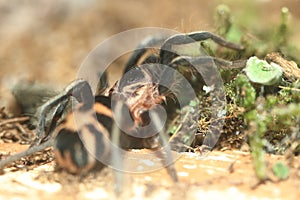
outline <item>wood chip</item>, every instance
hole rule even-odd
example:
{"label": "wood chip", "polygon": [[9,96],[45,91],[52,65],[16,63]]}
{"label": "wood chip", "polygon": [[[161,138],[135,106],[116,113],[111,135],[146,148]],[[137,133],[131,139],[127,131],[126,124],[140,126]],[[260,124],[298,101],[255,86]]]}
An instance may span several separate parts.
{"label": "wood chip", "polygon": [[297,65],[294,61],[289,61],[283,58],[280,54],[276,52],[272,52],[272,53],[267,54],[265,58],[268,62],[273,62],[281,66],[285,76],[289,81],[293,82],[300,78],[300,70]]}

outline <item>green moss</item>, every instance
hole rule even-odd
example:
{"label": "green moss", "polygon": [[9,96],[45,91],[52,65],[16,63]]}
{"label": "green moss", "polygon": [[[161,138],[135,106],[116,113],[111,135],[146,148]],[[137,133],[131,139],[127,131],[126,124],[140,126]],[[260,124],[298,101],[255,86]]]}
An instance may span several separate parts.
{"label": "green moss", "polygon": [[277,178],[278,177],[280,179],[287,179],[289,175],[289,169],[286,165],[281,162],[276,163],[273,167],[273,171]]}
{"label": "green moss", "polygon": [[245,108],[247,110],[251,109],[254,105],[254,104],[256,97],[256,92],[254,88],[251,84],[247,77],[243,74],[239,74],[236,78],[236,79],[231,82],[231,88],[234,90],[228,91],[227,89],[228,95],[230,95],[234,103],[241,107]]}
{"label": "green moss", "polygon": [[[267,179],[268,178],[267,173],[267,169],[265,159],[265,153],[263,149],[264,147],[264,142],[263,137],[267,129],[267,126],[264,115],[263,116],[260,110],[261,109],[253,109],[245,114],[245,119],[247,123],[248,127],[249,142],[250,144],[251,152],[253,160],[253,164],[256,175],[257,176],[259,180],[263,181]],[[261,106],[263,105],[259,105],[257,106]]]}

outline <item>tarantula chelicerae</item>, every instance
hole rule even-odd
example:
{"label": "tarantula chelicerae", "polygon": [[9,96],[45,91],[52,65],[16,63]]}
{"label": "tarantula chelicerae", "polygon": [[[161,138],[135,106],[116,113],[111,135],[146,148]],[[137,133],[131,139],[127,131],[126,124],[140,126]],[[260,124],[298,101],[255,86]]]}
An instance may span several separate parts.
{"label": "tarantula chelicerae", "polygon": [[[222,46],[236,50],[243,50],[242,46],[229,42],[210,32],[194,32],[186,34],[179,34],[168,38],[160,37],[145,40],[132,54],[125,67],[124,75],[105,95],[101,92],[94,97],[88,82],[80,79],[73,82],[61,93],[51,99],[42,106],[37,131],[37,139],[31,148],[41,145],[54,138],[55,154],[59,165],[72,173],[85,172],[90,170],[96,165],[96,158],[100,160],[105,159],[116,156],[115,149],[109,145],[110,141],[124,149],[139,149],[144,148],[159,149],[167,145],[167,135],[160,131],[161,124],[160,119],[161,114],[159,109],[162,105],[168,112],[173,110],[178,103],[176,99],[176,87],[180,87],[181,81],[177,79],[175,71],[180,71],[180,67],[188,68],[192,75],[196,71],[194,67],[199,66],[207,69],[214,64],[223,67],[242,67],[241,62],[233,62],[208,56],[199,56],[193,57],[176,52],[173,47],[198,42],[203,40],[210,39]],[[60,120],[71,97],[76,100],[76,106],[65,119]],[[107,84],[105,73],[100,80],[99,91],[104,91]],[[178,176],[171,164],[167,169],[172,178],[176,181]],[[148,46],[153,46],[162,43],[157,54],[148,51]],[[206,74],[207,70],[203,70],[202,76],[211,76],[207,79],[212,86],[215,80],[213,74]],[[166,159],[171,159],[170,148],[166,148],[167,153],[158,155]],[[49,125],[44,122],[50,110],[54,110]],[[168,70],[160,65],[167,66],[173,70]],[[190,84],[199,84],[197,80]]]}

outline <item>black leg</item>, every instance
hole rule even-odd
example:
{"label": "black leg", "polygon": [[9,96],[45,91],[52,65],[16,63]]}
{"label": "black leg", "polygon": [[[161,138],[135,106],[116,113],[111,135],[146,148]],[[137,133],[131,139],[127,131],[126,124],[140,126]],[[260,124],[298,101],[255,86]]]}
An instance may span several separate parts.
{"label": "black leg", "polygon": [[[212,148],[217,141],[220,134],[220,130],[222,129],[224,120],[222,113],[226,110],[226,100],[222,78],[221,78],[219,73],[218,66],[219,65],[226,68],[240,68],[244,67],[245,61],[237,61],[233,62],[207,56],[205,57],[196,57],[180,56],[175,58],[170,65],[172,68],[176,69],[180,67],[194,68],[203,78],[206,85],[211,86],[212,90],[209,93],[212,99],[210,107],[211,112],[211,118],[215,120],[209,125],[209,129],[204,140],[203,145],[209,147],[207,148]],[[161,80],[173,80],[172,74],[164,73],[163,72]],[[163,89],[158,92],[165,92]]]}
{"label": "black leg", "polygon": [[239,51],[244,50],[244,47],[241,45],[234,43],[230,42],[219,36],[210,32],[205,31],[201,32],[192,32],[187,35],[196,41],[198,41],[210,39],[217,43],[218,44],[225,47]]}
{"label": "black leg", "polygon": [[49,139],[48,137],[50,136],[51,138],[51,134],[55,129],[59,123],[60,119],[61,121],[62,115],[63,115],[68,104],[70,99],[66,99],[63,101],[58,105],[53,113],[54,113],[50,123],[49,124],[49,128],[46,128],[45,132],[45,136],[47,136],[41,142],[45,141]]}
{"label": "black leg", "polygon": [[125,66],[124,74],[130,70],[135,66],[136,66],[141,57],[145,54],[148,49],[149,48],[154,47],[163,43],[167,37],[159,36],[155,37],[151,37],[147,38],[140,43],[137,47],[136,49],[131,55]]}
{"label": "black leg", "polygon": [[[112,148],[111,156],[112,155],[111,161],[113,166],[117,166],[117,168],[114,173],[115,175],[115,186],[114,190],[117,196],[121,194],[123,187],[123,174],[122,170],[119,171],[118,169],[120,169],[122,169],[123,165],[123,162],[120,150],[120,129],[119,129],[117,124],[115,123],[113,123],[111,137],[112,143],[115,145],[117,145]],[[115,106],[113,111],[115,114],[116,120],[117,120],[122,123],[120,120],[122,120],[122,116],[116,114],[121,113],[122,107],[124,103],[120,100],[116,100],[115,102]]]}
{"label": "black leg", "polygon": [[193,32],[186,34],[181,34],[175,35],[167,39],[164,43],[161,48],[160,55],[162,65],[163,64],[167,64],[171,62],[174,57],[178,56],[173,52],[172,51],[172,46],[175,45],[180,45],[192,43],[209,39],[213,40],[213,41],[222,46],[239,51],[244,49],[244,47],[238,44],[237,44],[227,41],[223,38],[219,36],[209,32],[203,32],[205,31],[201,32]]}
{"label": "black leg", "polygon": [[172,135],[169,140],[169,143],[171,147],[171,150],[179,152],[184,152],[189,149],[193,142],[194,141],[198,125],[199,115],[200,117],[199,101],[197,97],[196,97],[190,101],[189,104],[181,108],[180,107],[181,115],[174,119],[175,120],[171,123],[172,127],[172,128],[176,127],[176,129],[172,134]]}
{"label": "black leg", "polygon": [[[176,170],[174,166],[174,161],[170,145],[169,146],[167,137],[164,132],[160,131],[159,133],[159,137],[162,144],[160,145],[163,147],[157,147],[161,149],[152,149],[156,151],[155,152],[156,156],[162,159],[163,165],[166,166],[167,171],[170,176],[174,182],[178,182],[178,178]],[[162,127],[161,123],[162,123],[159,115],[155,112],[150,112],[151,119],[157,128],[158,131],[160,126],[161,127]]]}
{"label": "black leg", "polygon": [[24,151],[10,156],[4,160],[1,160],[0,163],[0,169],[2,169],[12,163],[19,160],[24,157],[29,156],[39,151],[41,151],[49,147],[53,146],[54,142],[54,138],[50,138],[49,140],[39,145],[31,147],[28,149]]}
{"label": "black leg", "polygon": [[172,66],[175,70],[177,67],[178,66],[183,66],[187,67],[194,66],[201,68],[202,67],[203,68],[211,66],[214,64],[216,64],[216,66],[225,69],[237,69],[245,67],[247,60],[242,60],[230,61],[219,58],[208,56],[195,57],[183,56],[178,56],[177,58],[173,59],[169,66]]}
{"label": "black leg", "polygon": [[97,86],[97,90],[96,91],[95,96],[98,95],[102,95],[104,92],[108,87],[107,73],[105,71],[101,76],[100,78],[99,76],[99,82]]}
{"label": "black leg", "polygon": [[[37,136],[33,145],[37,145],[41,143],[47,136],[48,138],[48,134],[45,130],[45,123],[47,116],[49,112],[53,107],[58,105],[54,114],[54,118],[62,115],[63,111],[62,108],[64,108],[69,98],[73,96],[78,102],[84,102],[86,107],[92,108],[91,107],[93,106],[94,100],[92,92],[88,82],[87,82],[83,80],[76,80],[66,87],[63,92],[52,98],[44,104],[41,108],[37,129]],[[54,126],[50,124],[50,129],[54,129]],[[56,121],[52,121],[55,122],[56,124]],[[62,104],[61,106],[59,105]]]}
{"label": "black leg", "polygon": [[[172,68],[178,71],[182,71],[182,68],[186,68],[188,72],[188,69],[192,73],[201,75],[199,78],[203,77],[206,84],[212,85],[217,80],[219,73],[217,67],[225,69],[239,69],[245,67],[247,60],[243,60],[229,61],[219,58],[208,56],[195,57],[183,56],[179,56],[174,58],[169,65]],[[166,70],[160,74],[160,79],[159,77],[160,83],[159,90],[160,94],[167,94],[170,88],[175,87],[179,84],[175,81],[180,82],[180,78],[174,77],[176,71]],[[198,81],[197,83],[199,87],[201,81],[197,79]]]}

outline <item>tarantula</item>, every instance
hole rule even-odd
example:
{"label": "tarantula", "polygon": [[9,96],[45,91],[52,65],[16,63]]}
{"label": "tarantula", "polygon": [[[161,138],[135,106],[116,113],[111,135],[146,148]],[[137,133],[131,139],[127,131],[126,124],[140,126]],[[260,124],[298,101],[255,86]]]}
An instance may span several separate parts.
{"label": "tarantula", "polygon": [[[238,61],[230,61],[208,56],[199,56],[193,57],[176,52],[173,47],[198,42],[203,40],[210,39],[222,46],[239,51],[244,50],[242,46],[229,42],[211,32],[194,32],[186,34],[178,34],[168,38],[160,37],[149,38],[142,42],[132,54],[125,67],[124,76],[109,89],[106,96],[102,92],[94,96],[87,81],[80,79],[73,82],[59,94],[51,99],[42,106],[37,129],[37,137],[31,149],[35,149],[50,141],[54,141],[55,154],[59,165],[71,173],[89,172],[97,163],[96,157],[100,160],[108,158],[113,163],[118,161],[117,150],[109,145],[110,141],[123,149],[137,149],[146,148],[158,150],[168,145],[167,135],[160,131],[161,124],[160,119],[160,106],[164,106],[168,110],[175,110],[169,106],[171,101],[175,102],[172,106],[176,104],[176,92],[169,89],[178,84],[175,88],[181,84],[174,71],[178,71],[181,66],[195,72],[194,66],[209,69],[214,63],[218,66],[232,68],[243,67],[243,63]],[[68,104],[71,96],[76,103],[74,108],[62,121],[61,119]],[[161,152],[157,155],[168,162],[172,159],[170,148],[166,148],[166,154]],[[173,180],[177,182],[177,175],[173,165],[166,168]],[[100,80],[99,91],[103,91],[107,87],[105,73]],[[161,43],[158,54],[148,51],[148,47],[154,46]],[[214,77],[204,71],[204,75],[211,76],[208,84],[214,85]],[[53,114],[48,127],[45,121],[49,113]],[[169,66],[173,71],[167,70],[159,65]],[[0,167],[5,164],[1,160]],[[147,130],[143,127],[152,127]],[[149,130],[154,132],[149,134]]]}

